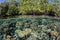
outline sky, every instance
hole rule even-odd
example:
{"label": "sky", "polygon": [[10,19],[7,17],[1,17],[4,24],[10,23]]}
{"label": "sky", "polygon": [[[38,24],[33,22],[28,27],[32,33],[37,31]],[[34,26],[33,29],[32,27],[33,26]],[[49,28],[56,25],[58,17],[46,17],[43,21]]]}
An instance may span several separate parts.
{"label": "sky", "polygon": [[7,0],[0,0],[0,3],[5,2],[7,2]]}

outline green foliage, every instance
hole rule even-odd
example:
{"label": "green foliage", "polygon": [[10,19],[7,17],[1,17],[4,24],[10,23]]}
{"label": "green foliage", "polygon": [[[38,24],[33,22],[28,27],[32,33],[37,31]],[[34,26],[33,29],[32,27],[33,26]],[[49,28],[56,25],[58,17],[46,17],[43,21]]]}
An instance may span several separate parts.
{"label": "green foliage", "polygon": [[59,0],[54,0],[55,3],[59,3]]}
{"label": "green foliage", "polygon": [[[20,3],[19,10],[19,14],[22,13],[23,14],[27,14],[28,9],[29,10],[32,10],[37,11],[38,10],[40,12],[44,13],[46,11],[51,11],[56,12],[58,10],[55,10],[59,8],[56,8],[59,6],[55,4],[53,4],[48,2],[48,0],[21,0]],[[55,1],[53,2],[57,2],[59,1]],[[33,1],[34,1],[34,2],[33,3]]]}
{"label": "green foliage", "polygon": [[5,16],[8,10],[8,7],[9,9],[8,3],[4,2],[5,3],[1,3],[0,11],[0,15]]}
{"label": "green foliage", "polygon": [[[45,1],[43,0],[41,3],[41,0],[21,0],[20,3],[20,7],[19,5],[20,12],[25,13],[27,12],[25,11],[32,10],[37,10],[41,12],[44,12],[45,7],[44,9],[40,9],[46,6],[44,6],[47,2],[47,0]],[[33,1],[34,1],[34,2],[33,3]],[[44,4],[44,2],[45,2],[45,3]]]}
{"label": "green foliage", "polygon": [[7,15],[17,15],[19,12],[17,7],[15,6],[17,5],[9,5],[9,9],[7,13]]}
{"label": "green foliage", "polygon": [[[39,14],[37,15],[42,14],[43,14],[47,11],[49,15],[49,11],[51,15],[51,11],[56,13],[52,13],[56,16],[59,16],[60,14],[60,5],[59,7],[60,3],[59,5],[59,0],[54,0],[53,3],[51,3],[47,0],[9,0],[9,2],[5,2],[0,5],[3,7],[0,7],[0,15],[4,16],[8,15],[6,16],[12,15],[10,16],[19,15],[25,15],[26,13],[26,15],[30,13],[31,15],[31,11],[34,16],[35,14],[34,13],[36,13],[36,15]],[[30,12],[29,13],[29,11],[30,11]],[[35,12],[33,12],[33,11],[34,11]]]}

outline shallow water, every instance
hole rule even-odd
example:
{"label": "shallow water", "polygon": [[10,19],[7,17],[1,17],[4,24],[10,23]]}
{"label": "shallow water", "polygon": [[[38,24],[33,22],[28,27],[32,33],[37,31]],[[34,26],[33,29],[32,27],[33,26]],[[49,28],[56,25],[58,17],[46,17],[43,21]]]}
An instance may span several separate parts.
{"label": "shallow water", "polygon": [[[12,37],[13,37],[11,40],[13,40],[13,38],[15,38],[14,40],[59,40],[60,37],[59,36],[60,36],[60,19],[54,18],[53,17],[26,17],[26,18],[23,17],[24,18],[0,19],[0,34],[1,36],[0,36],[0,40],[5,40],[4,38],[4,35],[6,35],[5,37],[7,37],[7,35],[11,36]],[[53,34],[53,35],[49,34],[51,31],[57,32],[56,35]],[[5,28],[8,28],[6,31]],[[16,35],[17,37],[13,36]],[[25,32],[25,30],[28,30]],[[56,35],[58,35],[57,37]],[[20,31],[18,32],[18,31]],[[21,34],[21,33],[23,33]],[[7,40],[7,38],[6,39]],[[3,29],[3,30],[2,29]],[[1,31],[2,30],[2,31]],[[31,30],[31,31],[30,31]],[[24,33],[23,32],[24,32]],[[25,33],[25,34],[24,34]],[[59,37],[59,38],[58,38]]]}

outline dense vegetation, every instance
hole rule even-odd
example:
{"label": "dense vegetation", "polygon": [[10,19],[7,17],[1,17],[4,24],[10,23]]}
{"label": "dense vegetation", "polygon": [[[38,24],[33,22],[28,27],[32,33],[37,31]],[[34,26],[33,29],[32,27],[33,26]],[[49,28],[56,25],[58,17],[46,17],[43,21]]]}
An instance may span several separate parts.
{"label": "dense vegetation", "polygon": [[1,3],[0,8],[0,17],[5,17],[19,15],[43,15],[56,16],[60,16],[60,8],[59,5],[60,7],[59,0],[55,0],[54,3],[51,3],[47,0],[16,0],[18,1],[15,0],[11,1],[13,0],[9,0],[9,2],[5,2]]}
{"label": "dense vegetation", "polygon": [[0,40],[60,40],[60,19],[57,19],[53,18],[55,19],[48,17],[30,17],[26,16],[28,17],[24,17],[12,19],[8,19],[2,20],[1,18],[0,23]]}

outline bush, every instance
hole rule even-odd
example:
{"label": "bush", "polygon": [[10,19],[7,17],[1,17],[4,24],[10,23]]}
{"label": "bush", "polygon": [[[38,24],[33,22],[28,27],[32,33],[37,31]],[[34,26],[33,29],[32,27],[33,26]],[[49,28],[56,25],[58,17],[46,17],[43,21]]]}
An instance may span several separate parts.
{"label": "bush", "polygon": [[9,9],[7,13],[7,15],[12,15],[10,16],[16,15],[20,14],[19,13],[17,6],[13,5],[11,5],[10,4]]}

